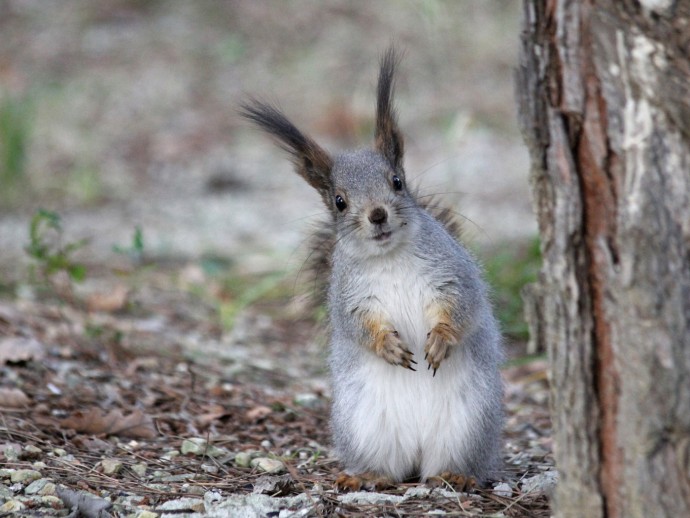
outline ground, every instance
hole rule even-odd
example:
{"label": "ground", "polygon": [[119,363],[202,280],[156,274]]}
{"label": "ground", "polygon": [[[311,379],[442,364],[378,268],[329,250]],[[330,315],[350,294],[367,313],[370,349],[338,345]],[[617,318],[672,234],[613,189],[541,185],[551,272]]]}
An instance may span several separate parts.
{"label": "ground", "polygon": [[[518,38],[517,6],[502,3],[428,2],[209,2],[108,0],[102,2],[9,0],[0,6],[0,285],[0,513],[65,516],[76,506],[82,514],[250,516],[417,515],[439,510],[454,515],[548,516],[548,490],[554,485],[544,360],[525,356],[524,328],[519,321],[519,296],[501,290],[508,281],[516,294],[532,266],[517,252],[532,249],[536,232],[529,201],[527,155],[515,128],[511,78]],[[464,238],[485,264],[496,293],[496,307],[507,332],[505,466],[499,478],[487,486],[464,494],[411,482],[379,492],[340,494],[333,487],[340,467],[329,451],[327,355],[323,309],[306,301],[305,236],[322,211],[317,195],[289,170],[289,165],[269,141],[245,126],[235,114],[236,105],[250,94],[274,100],[330,150],[370,142],[377,58],[392,40],[405,51],[398,86],[398,110],[407,141],[406,167],[411,180],[426,193],[440,193],[465,222]]]}

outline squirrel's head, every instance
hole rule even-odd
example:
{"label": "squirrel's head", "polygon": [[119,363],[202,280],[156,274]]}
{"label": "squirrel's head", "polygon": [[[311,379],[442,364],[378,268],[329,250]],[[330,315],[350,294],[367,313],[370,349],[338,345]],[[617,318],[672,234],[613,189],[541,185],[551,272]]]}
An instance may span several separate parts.
{"label": "squirrel's head", "polygon": [[375,142],[375,149],[346,152],[333,157],[308,136],[295,127],[276,106],[253,100],[242,105],[241,114],[274,137],[282,148],[290,154],[297,173],[318,191],[334,219],[339,242],[343,244],[343,248],[359,255],[379,255],[397,247],[409,234],[416,206],[414,197],[408,192],[403,164],[403,137],[398,127],[393,102],[394,75],[397,58],[395,50],[391,48],[383,55],[378,79]]}

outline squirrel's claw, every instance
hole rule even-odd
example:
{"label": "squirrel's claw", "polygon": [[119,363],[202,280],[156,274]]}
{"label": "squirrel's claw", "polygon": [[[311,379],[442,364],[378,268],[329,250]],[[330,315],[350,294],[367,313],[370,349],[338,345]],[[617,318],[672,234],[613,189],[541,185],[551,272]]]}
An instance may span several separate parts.
{"label": "squirrel's claw", "polygon": [[375,350],[378,355],[389,363],[401,366],[405,368],[417,372],[411,365],[418,365],[413,359],[413,354],[403,343],[400,339],[397,331],[392,331],[385,334],[381,342],[376,344]]}
{"label": "squirrel's claw", "polygon": [[446,324],[438,324],[428,333],[428,337],[425,346],[425,359],[428,363],[428,370],[432,368],[434,377],[442,361],[448,357],[453,347],[457,342],[458,335],[456,331],[451,328]]}

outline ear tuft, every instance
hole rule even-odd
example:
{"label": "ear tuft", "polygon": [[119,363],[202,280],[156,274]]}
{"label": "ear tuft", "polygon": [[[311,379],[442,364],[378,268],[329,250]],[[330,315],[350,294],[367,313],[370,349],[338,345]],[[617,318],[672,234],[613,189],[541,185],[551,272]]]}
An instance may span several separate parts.
{"label": "ear tuft", "polygon": [[389,161],[394,169],[401,170],[404,148],[403,138],[397,124],[397,119],[393,101],[394,80],[395,70],[400,58],[394,47],[391,46],[382,57],[378,81],[377,94],[376,129],[375,138],[377,150],[383,154]]}
{"label": "ear tuft", "polygon": [[329,154],[314,141],[294,126],[276,106],[253,99],[241,104],[239,111],[240,115],[252,122],[275,138],[282,149],[289,153],[298,174],[320,193],[326,205],[330,208],[333,202],[330,200],[332,159]]}

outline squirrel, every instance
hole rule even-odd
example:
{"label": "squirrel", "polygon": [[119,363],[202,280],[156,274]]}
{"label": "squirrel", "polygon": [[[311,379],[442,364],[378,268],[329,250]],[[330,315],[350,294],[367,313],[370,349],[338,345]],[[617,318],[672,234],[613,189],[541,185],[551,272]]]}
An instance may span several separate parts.
{"label": "squirrel", "polygon": [[374,149],[361,149],[331,155],[290,122],[276,106],[252,98],[241,105],[240,114],[271,135],[292,159],[296,172],[320,194],[330,216],[321,244],[326,243],[325,262],[330,269],[327,290],[327,305],[330,327],[330,368],[332,388],[331,429],[334,449],[345,470],[335,485],[357,490],[371,480],[397,482],[417,478],[422,482],[440,477],[445,481],[480,483],[493,475],[500,457],[503,420],[503,389],[499,368],[502,357],[502,340],[478,263],[453,235],[452,211],[440,208],[417,195],[408,185],[403,164],[404,144],[393,101],[394,77],[399,58],[393,46],[381,58],[377,92]]}

